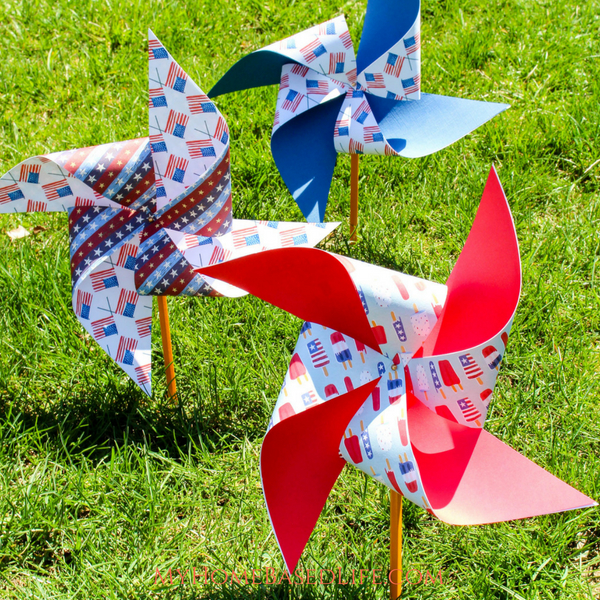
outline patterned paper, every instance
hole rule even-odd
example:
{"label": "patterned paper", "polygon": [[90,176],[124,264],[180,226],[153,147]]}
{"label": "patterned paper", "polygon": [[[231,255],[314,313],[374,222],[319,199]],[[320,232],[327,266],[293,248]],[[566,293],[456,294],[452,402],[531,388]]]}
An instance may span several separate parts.
{"label": "patterned paper", "polygon": [[152,295],[243,295],[241,290],[223,284],[214,289],[194,269],[272,248],[315,245],[333,230],[336,225],[235,220],[232,215],[228,125],[214,104],[181,68],[155,36],[149,32],[149,137],[56,153],[27,159],[0,178],[0,212],[68,211],[69,223],[73,305],[77,318],[108,355],[149,395],[151,390],[151,331]]}

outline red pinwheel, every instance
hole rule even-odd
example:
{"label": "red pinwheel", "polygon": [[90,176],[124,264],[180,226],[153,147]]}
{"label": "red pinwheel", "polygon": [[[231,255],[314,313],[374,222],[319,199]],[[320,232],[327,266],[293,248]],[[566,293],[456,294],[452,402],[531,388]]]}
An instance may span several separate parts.
{"label": "red pinwheel", "polygon": [[[276,250],[200,270],[205,276],[222,279],[308,321],[303,327],[261,451],[261,475],[269,515],[288,570],[293,571],[335,481],[347,461],[448,524],[469,525],[504,521],[594,505],[593,501],[522,456],[482,428],[519,297],[521,274],[517,238],[508,205],[496,173],[492,168],[470,235],[445,286],[313,249]],[[301,269],[311,273],[314,286],[293,275]]]}

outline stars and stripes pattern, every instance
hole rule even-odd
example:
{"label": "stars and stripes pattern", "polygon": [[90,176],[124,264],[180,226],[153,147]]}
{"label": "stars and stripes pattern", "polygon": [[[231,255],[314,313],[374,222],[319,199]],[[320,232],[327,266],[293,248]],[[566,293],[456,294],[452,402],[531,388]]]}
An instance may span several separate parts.
{"label": "stars and stripes pattern", "polygon": [[[228,126],[216,107],[172,59],[162,44],[151,36],[149,47],[150,68],[149,99],[151,118],[149,137],[66,151],[26,160],[0,178],[0,212],[47,211],[68,211],[69,244],[74,313],[86,330],[102,348],[146,393],[150,393],[151,373],[150,349],[151,343],[152,300],[146,295],[213,295],[217,294],[195,270],[200,264],[191,265],[184,255],[186,248],[208,248],[211,264],[230,259],[237,250],[248,253],[282,245],[278,231],[262,240],[255,223],[237,227],[238,235],[232,236],[231,188]],[[176,234],[182,238],[181,251],[171,238]],[[290,238],[292,244],[299,243],[298,232]],[[312,235],[310,246],[323,237]],[[218,237],[223,243],[213,243]]]}
{"label": "stars and stripes pattern", "polygon": [[457,404],[461,411],[465,420],[468,422],[474,422],[481,418],[481,414],[473,404],[471,400],[467,398],[457,400]]}
{"label": "stars and stripes pattern", "polygon": [[482,370],[474,359],[471,354],[467,353],[459,356],[459,360],[468,379],[473,379],[480,378],[483,374]]}

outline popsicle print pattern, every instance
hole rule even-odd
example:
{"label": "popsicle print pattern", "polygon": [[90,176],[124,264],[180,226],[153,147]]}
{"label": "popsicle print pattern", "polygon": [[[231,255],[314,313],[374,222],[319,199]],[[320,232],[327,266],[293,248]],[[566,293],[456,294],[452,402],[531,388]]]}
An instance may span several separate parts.
{"label": "popsicle print pattern", "polygon": [[[408,496],[423,508],[428,508],[418,477],[418,473],[412,453],[406,421],[406,383],[402,366],[371,349],[364,353],[365,363],[361,360],[353,360],[351,348],[361,347],[354,339],[318,325],[303,323],[288,371],[273,414],[273,424],[372,381],[374,373],[382,379],[348,425],[339,449],[343,458],[371,476],[374,471],[381,475],[378,479],[390,488]],[[388,468],[386,458],[390,456],[394,457]],[[326,372],[321,365],[327,359]],[[401,466],[404,462],[412,468]]]}
{"label": "popsicle print pattern", "polygon": [[[467,352],[460,352],[444,355],[443,359],[437,357],[413,358],[407,365],[412,380],[417,383],[412,391],[420,400],[439,415],[459,423],[475,427],[482,427],[485,420],[498,373],[498,369],[502,356],[497,348],[505,349],[504,344],[512,324],[512,318],[504,330],[493,338]],[[459,403],[464,399],[468,399],[469,407]]]}

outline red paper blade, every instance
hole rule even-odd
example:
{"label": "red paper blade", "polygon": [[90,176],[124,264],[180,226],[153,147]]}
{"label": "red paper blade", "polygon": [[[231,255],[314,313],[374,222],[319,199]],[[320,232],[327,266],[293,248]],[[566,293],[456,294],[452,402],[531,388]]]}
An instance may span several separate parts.
{"label": "red paper blade", "polygon": [[508,323],[516,310],[521,286],[521,270],[517,237],[509,207],[496,172],[492,166],[472,228],[463,249],[447,282],[448,294],[440,318],[416,356],[430,356],[456,352],[477,346],[498,334]]}
{"label": "red paper blade", "polygon": [[309,248],[286,248],[262,252],[197,270],[202,274],[227,282],[295,315],[304,320],[314,322],[343,333],[380,352],[355,286],[344,265],[336,256],[321,250]]}
{"label": "red paper blade", "polygon": [[427,497],[436,516],[447,523],[455,525],[471,525],[506,521],[596,505],[594,501],[535,464],[484,430],[471,428],[452,422],[437,415],[414,398],[407,412],[408,425],[413,449]]}
{"label": "red paper blade", "polygon": [[340,441],[350,420],[378,383],[379,379],[277,423],[266,435],[261,452],[261,473],[264,495],[274,531],[289,572],[293,571],[312,532],[329,494],[345,463],[339,454]]}

